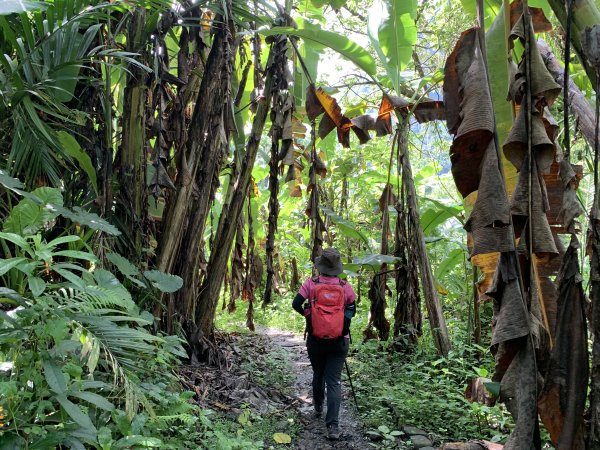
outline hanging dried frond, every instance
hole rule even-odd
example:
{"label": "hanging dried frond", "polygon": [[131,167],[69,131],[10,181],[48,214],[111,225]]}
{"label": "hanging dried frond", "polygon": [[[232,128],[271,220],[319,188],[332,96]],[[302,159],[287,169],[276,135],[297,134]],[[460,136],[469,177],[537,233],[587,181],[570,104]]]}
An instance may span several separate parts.
{"label": "hanging dried frond", "polygon": [[292,156],[292,162],[290,167],[294,167],[293,158],[293,147],[292,143],[293,133],[292,119],[295,108],[294,97],[288,90],[291,79],[291,75],[287,69],[287,40],[280,40],[276,45],[276,60],[273,73],[274,81],[273,100],[271,110],[271,155],[269,163],[269,212],[265,254],[267,274],[262,306],[270,305],[272,298],[273,279],[275,274],[273,264],[273,260],[275,248],[275,238],[279,213],[279,202],[278,198],[279,190],[279,162],[289,158],[290,152]]}
{"label": "hanging dried frond", "polygon": [[472,28],[462,33],[453,51],[446,61],[444,83],[444,94],[447,124],[450,133],[455,135],[450,151],[453,175],[457,188],[464,198],[478,188],[481,175],[480,167],[485,153],[493,139],[494,125],[493,109],[486,76],[485,65],[479,43],[478,28]]}
{"label": "hanging dried frond", "polygon": [[229,281],[230,287],[230,299],[227,308],[229,312],[234,312],[236,308],[236,301],[240,296],[242,289],[245,269],[244,258],[244,251],[245,247],[244,240],[244,216],[240,215],[236,232],[236,236],[231,263],[231,276]]}
{"label": "hanging dried frond", "polygon": [[[369,297],[371,301],[368,329],[373,327],[378,330],[379,338],[384,341],[388,339],[390,326],[389,322],[385,316],[385,310],[387,306],[386,300],[387,282],[387,264],[382,264],[379,273],[375,274],[371,283],[369,291]],[[394,195],[392,185],[388,183],[385,187],[379,200],[379,205],[382,216],[381,247],[380,253],[386,255],[389,251],[389,247],[388,243],[390,231],[389,216],[389,205],[398,202]]]}
{"label": "hanging dried frond", "polygon": [[[546,17],[542,8],[538,8],[529,6],[528,9],[532,24],[533,30],[536,33],[546,33],[552,31],[553,28],[551,23]],[[523,13],[523,5],[521,0],[514,0],[510,5],[510,26],[512,30],[519,20],[520,20]]]}
{"label": "hanging dried frond", "polygon": [[514,252],[502,252],[499,258],[493,284],[486,294],[494,299],[494,325],[491,345],[496,361],[496,365],[493,380],[501,382],[500,397],[516,420],[515,428],[508,439],[505,449],[533,449],[532,438],[537,432],[537,405],[536,398],[538,378],[533,343],[530,333],[530,314],[528,310],[519,285],[518,263]]}
{"label": "hanging dried frond", "polygon": [[600,223],[593,215],[590,221],[588,240],[588,253],[590,260],[591,308],[590,329],[593,340],[591,372],[590,395],[590,416],[591,428],[588,439],[590,446],[600,441]]}
{"label": "hanging dried frond", "polygon": [[262,268],[259,257],[256,253],[254,235],[251,203],[252,195],[249,195],[247,212],[248,222],[248,242],[246,256],[246,269],[244,277],[242,292],[242,300],[247,301],[248,303],[246,326],[252,331],[254,331],[253,310],[253,304],[255,297],[255,291],[262,277]]}
{"label": "hanging dried frond", "polygon": [[562,203],[558,218],[562,223],[567,232],[573,234],[577,232],[578,224],[575,219],[582,214],[584,210],[577,196],[577,191],[580,178],[571,165],[568,160],[564,159],[559,163],[559,169],[560,179],[562,182],[563,190]]}
{"label": "hanging dried frond", "polygon": [[587,301],[584,294],[577,252],[579,245],[576,237],[572,235],[571,242],[564,256],[557,280],[559,287],[559,300],[556,330],[556,338],[539,403],[540,416],[556,448],[577,450],[585,448],[583,424],[583,414],[586,400],[589,365],[587,349],[587,330],[586,317]]}
{"label": "hanging dried frond", "polygon": [[[515,39],[519,39],[524,46],[525,44],[525,28],[529,29],[530,35],[530,51],[531,59],[529,63],[531,68],[531,89],[532,104],[537,106],[541,110],[543,107],[552,105],[561,92],[561,88],[547,69],[536,43],[534,32],[535,23],[531,21],[532,15],[528,15],[530,22],[526,28],[523,19],[523,13],[512,28],[509,38],[509,51],[513,48]],[[513,95],[512,99],[518,104],[520,104],[525,94],[525,58],[522,58],[511,84],[516,83],[517,87],[511,86],[510,91]],[[544,16],[545,21],[544,28],[552,27]],[[530,13],[533,9],[529,8]]]}
{"label": "hanging dried frond", "polygon": [[385,296],[386,292],[385,277],[383,273],[379,273],[375,275],[371,281],[368,293],[368,297],[370,301],[370,315],[367,328],[363,333],[366,340],[373,336],[372,328],[376,328],[379,339],[383,341],[387,340],[389,336],[390,324],[385,315],[386,301]]}
{"label": "hanging dried frond", "polygon": [[317,156],[315,141],[315,135],[316,131],[314,127],[314,122],[313,120],[312,134],[311,157],[311,165],[309,173],[309,184],[307,189],[310,194],[309,201],[305,212],[309,219],[312,237],[311,261],[315,262],[315,258],[321,254],[323,243],[323,234],[325,231],[325,225],[321,216],[319,206],[320,202],[319,189],[317,175],[321,169],[319,163],[322,164]]}
{"label": "hanging dried frond", "polygon": [[402,98],[387,94],[383,95],[377,116],[366,114],[355,117],[351,119],[345,116],[336,100],[328,94],[321,88],[316,88],[312,84],[307,88],[306,101],[306,109],[308,118],[312,121],[322,114],[324,114],[319,124],[318,135],[323,140],[333,129],[337,130],[338,141],[345,147],[350,147],[350,129],[355,133],[361,145],[372,139],[368,131],[375,131],[377,136],[384,136],[392,133],[391,114],[395,111],[401,111],[405,113],[412,111],[419,123],[435,120],[443,120],[445,113],[443,102],[427,98],[423,98],[416,102],[410,102]]}
{"label": "hanging dried frond", "polygon": [[290,280],[290,291],[293,292],[297,291],[300,285],[300,278],[298,269],[297,265],[297,261],[295,257],[293,257],[291,261],[292,271],[292,272]]}
{"label": "hanging dried frond", "polygon": [[405,194],[403,193],[400,200],[395,206],[397,213],[394,256],[401,260],[395,264],[396,274],[396,304],[394,314],[393,347],[395,351],[403,352],[413,347],[422,333],[422,317],[421,313],[417,263],[418,257],[415,253],[415,246],[408,244],[415,239],[413,227],[421,225],[412,223],[410,215],[406,213]]}

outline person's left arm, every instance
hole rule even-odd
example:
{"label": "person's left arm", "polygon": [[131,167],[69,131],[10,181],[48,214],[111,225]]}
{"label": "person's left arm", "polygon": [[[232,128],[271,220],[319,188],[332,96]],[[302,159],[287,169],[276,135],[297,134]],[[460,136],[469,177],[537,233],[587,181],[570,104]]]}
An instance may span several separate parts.
{"label": "person's left arm", "polygon": [[304,316],[304,307],[303,305],[306,299],[299,293],[297,293],[294,299],[293,298],[292,306],[295,311]]}

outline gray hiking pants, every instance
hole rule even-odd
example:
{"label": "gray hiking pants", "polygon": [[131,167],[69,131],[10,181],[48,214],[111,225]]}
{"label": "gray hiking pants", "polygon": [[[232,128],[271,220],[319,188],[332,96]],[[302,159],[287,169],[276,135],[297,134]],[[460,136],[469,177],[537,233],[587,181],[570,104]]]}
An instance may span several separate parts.
{"label": "gray hiking pants", "polygon": [[338,417],[342,399],[341,386],[341,374],[345,359],[347,355],[349,347],[347,338],[342,338],[330,341],[318,339],[313,337],[309,334],[307,338],[307,349],[313,372],[312,388],[313,390],[313,403],[316,405],[322,405],[325,397],[325,385],[327,388],[327,412],[325,420],[327,426],[334,425],[338,425]]}

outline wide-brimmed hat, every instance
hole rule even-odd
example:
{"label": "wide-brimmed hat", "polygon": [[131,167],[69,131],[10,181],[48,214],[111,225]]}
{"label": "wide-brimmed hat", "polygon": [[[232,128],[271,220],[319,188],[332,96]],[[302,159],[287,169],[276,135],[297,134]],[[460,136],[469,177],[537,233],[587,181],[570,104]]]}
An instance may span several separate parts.
{"label": "wide-brimmed hat", "polygon": [[335,276],[343,272],[343,268],[340,254],[338,250],[334,248],[327,248],[322,251],[322,255],[315,258],[315,266],[319,272],[323,274]]}

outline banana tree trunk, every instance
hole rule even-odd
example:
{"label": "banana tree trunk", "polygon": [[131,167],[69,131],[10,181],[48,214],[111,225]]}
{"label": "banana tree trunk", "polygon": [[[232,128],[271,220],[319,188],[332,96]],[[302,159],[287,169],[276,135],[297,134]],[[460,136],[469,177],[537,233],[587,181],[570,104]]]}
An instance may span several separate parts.
{"label": "banana tree trunk", "polygon": [[[593,0],[573,0],[573,20],[571,26],[571,40],[590,80],[595,90],[597,86],[597,76],[594,67],[588,63],[582,50],[581,35],[584,29],[600,23],[600,11]],[[566,29],[567,13],[564,0],[547,0],[564,30]]]}
{"label": "banana tree trunk", "polygon": [[[146,127],[147,75],[145,71],[130,63],[128,69],[129,73],[124,93],[124,104],[123,125],[120,158],[120,170],[119,175],[124,204],[129,210],[123,212],[126,229],[131,230],[131,240],[133,244],[133,249],[129,257],[134,260],[138,260],[141,256],[143,244],[143,227],[147,210],[146,169]],[[147,55],[146,49],[147,37],[144,29],[146,18],[145,8],[141,7],[135,10],[132,19],[129,23],[127,46],[129,52],[142,54],[142,61]]]}
{"label": "banana tree trunk", "polygon": [[265,252],[266,266],[267,274],[263,299],[263,307],[271,303],[272,298],[273,282],[275,275],[274,263],[275,237],[277,230],[277,224],[279,213],[279,205],[278,194],[279,190],[278,169],[278,152],[279,154],[278,136],[272,136],[271,156],[269,166],[269,189],[270,193],[269,202],[268,230],[267,235]]}
{"label": "banana tree trunk", "polygon": [[[207,60],[190,126],[186,149],[178,157],[177,165],[178,169],[177,189],[173,201],[167,210],[157,261],[158,270],[179,275],[184,279],[183,288],[168,300],[168,311],[175,311],[180,321],[190,320],[197,290],[200,257],[204,243],[203,237],[205,225],[218,184],[218,176],[226,154],[230,124],[227,119],[230,118],[230,86],[234,53],[231,47],[231,37],[234,33],[233,25],[218,17],[214,23],[215,29],[213,43]],[[167,331],[174,317],[167,317]],[[185,249],[181,244],[185,241]]]}
{"label": "banana tree trunk", "polygon": [[[402,181],[405,185],[407,194],[406,201],[408,211],[412,218],[412,223],[416,224],[415,228],[416,240],[416,250],[426,306],[433,338],[436,348],[441,355],[447,355],[451,347],[448,332],[435,285],[430,263],[427,252],[424,233],[420,225],[420,220],[416,198],[416,190],[414,184],[411,166],[408,153],[408,145],[400,145],[400,154],[402,169]],[[407,126],[408,118],[399,116],[400,126]],[[401,133],[400,139],[405,138],[405,134]]]}
{"label": "banana tree trunk", "polygon": [[195,316],[195,324],[197,329],[193,335],[194,342],[190,342],[190,346],[198,352],[197,356],[204,359],[206,349],[205,342],[212,339],[214,333],[213,324],[220,291],[233,241],[239,216],[242,210],[247,194],[251,179],[251,175],[270,106],[273,93],[273,66],[275,59],[275,49],[277,44],[272,45],[267,64],[267,73],[263,98],[259,101],[256,113],[246,147],[246,151],[238,174],[233,184],[231,201],[223,206],[217,231],[214,239],[207,270],[207,274],[200,289],[200,293],[196,301]]}

